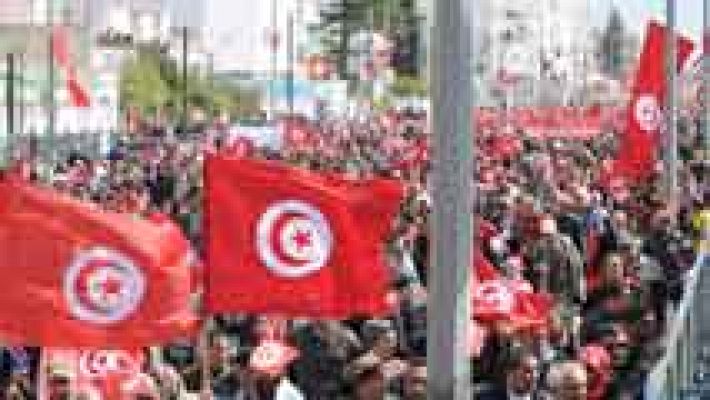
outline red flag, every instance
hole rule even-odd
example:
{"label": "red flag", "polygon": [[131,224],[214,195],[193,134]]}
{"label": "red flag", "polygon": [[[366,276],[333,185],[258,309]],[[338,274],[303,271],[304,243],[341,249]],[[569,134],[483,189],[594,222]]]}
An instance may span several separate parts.
{"label": "red flag", "polygon": [[97,207],[8,178],[0,182],[0,196],[3,200],[0,209],[0,272],[5,278],[5,289],[0,292],[0,337],[6,342],[24,345],[65,347],[122,348],[155,345],[192,334],[195,320],[189,309],[189,297],[191,292],[189,260],[193,259],[187,241],[171,227],[127,215],[100,211]]}
{"label": "red flag", "polygon": [[54,57],[57,62],[58,66],[63,67],[68,66],[69,62],[69,50],[68,29],[63,26],[56,26],[53,28],[52,41],[52,50]]}
{"label": "red flag", "polygon": [[215,156],[207,158],[205,169],[206,208],[205,231],[207,235],[207,280],[206,307],[211,312],[240,312],[277,314],[286,317],[345,318],[355,315],[384,315],[389,309],[386,300],[389,277],[384,261],[383,245],[404,190],[398,182],[386,180],[355,182],[331,175],[325,176],[273,162],[244,159],[229,159]]}
{"label": "red flag", "polygon": [[265,374],[272,377],[277,377],[281,375],[289,364],[298,358],[300,354],[298,350],[285,344],[281,341],[277,340],[267,340],[261,340],[259,345],[250,356],[249,365],[252,370]]}
{"label": "red flag", "polygon": [[[39,399],[50,399],[55,398],[51,381],[52,375],[57,375],[68,377],[70,381],[70,388],[75,396],[80,394],[90,398],[113,399],[125,399],[134,398],[136,386],[141,383],[141,365],[143,361],[143,353],[139,350],[87,350],[44,348],[42,354],[39,378]],[[139,394],[144,394],[144,390]]]}
{"label": "red flag", "polygon": [[516,280],[495,279],[475,284],[472,293],[473,301],[474,317],[483,322],[507,321],[516,329],[528,329],[542,326],[546,323],[553,304],[551,296],[545,294],[531,293],[529,282]]}
{"label": "red flag", "polygon": [[73,70],[70,70],[67,79],[67,88],[69,93],[70,101],[73,107],[78,107],[85,108],[90,106],[90,99],[88,94],[84,88],[80,84]]}
{"label": "red flag", "polygon": [[501,275],[498,270],[488,258],[484,254],[479,246],[475,246],[473,253],[474,257],[473,264],[475,272],[473,278],[479,281],[486,281],[490,280],[499,279]]}
{"label": "red flag", "polygon": [[[662,109],[666,94],[666,81],[664,69],[664,56],[667,32],[666,28],[654,22],[649,22],[646,39],[642,52],[629,106],[627,110],[627,126],[626,131],[621,141],[620,149],[614,169],[613,174],[636,181],[652,173],[664,119]],[[689,39],[679,38],[677,48],[677,61],[679,70],[692,52],[693,44]]]}

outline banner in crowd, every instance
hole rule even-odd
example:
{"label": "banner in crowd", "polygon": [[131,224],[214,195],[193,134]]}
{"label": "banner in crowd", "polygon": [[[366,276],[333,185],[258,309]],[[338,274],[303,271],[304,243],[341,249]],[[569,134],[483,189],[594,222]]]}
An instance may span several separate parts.
{"label": "banner in crowd", "polygon": [[124,348],[162,344],[194,333],[195,319],[189,305],[193,284],[191,280],[194,257],[188,242],[174,223],[139,219],[131,215],[101,211],[95,206],[11,177],[0,178],[0,268],[5,287],[0,293],[0,336],[6,344],[79,348]]}
{"label": "banner in crowd", "polygon": [[606,126],[620,126],[625,114],[623,108],[606,106],[573,107],[565,106],[555,107],[517,107],[507,110],[488,108],[479,108],[474,113],[477,130],[498,130],[502,127],[509,126],[516,129],[523,129],[526,135],[539,139],[554,138],[571,138],[587,140],[601,133]]}
{"label": "banner in crowd", "polygon": [[212,313],[236,312],[274,314],[283,316],[344,319],[357,315],[385,315],[389,310],[386,299],[390,279],[386,265],[383,245],[403,194],[401,183],[389,180],[349,181],[339,176],[323,175],[273,162],[244,159],[239,160],[214,156],[207,158],[205,168],[205,194],[206,272],[207,276],[206,309]]}
{"label": "banner in crowd", "polygon": [[[636,180],[652,172],[661,141],[661,136],[665,130],[663,106],[666,98],[666,81],[664,57],[666,43],[667,29],[654,21],[648,25],[646,38],[642,51],[630,102],[627,112],[627,127],[622,137],[619,151],[613,170],[613,175],[622,176],[631,180]],[[693,50],[693,44],[690,40],[680,37],[677,44],[677,67],[681,69]]]}

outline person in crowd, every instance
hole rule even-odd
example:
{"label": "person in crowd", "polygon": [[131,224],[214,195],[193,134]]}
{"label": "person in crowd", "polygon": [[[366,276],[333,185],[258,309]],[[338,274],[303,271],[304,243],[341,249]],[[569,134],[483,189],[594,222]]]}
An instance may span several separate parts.
{"label": "person in crowd", "polygon": [[555,365],[549,370],[548,381],[550,393],[550,398],[556,400],[588,400],[588,380],[587,371],[584,365],[577,361],[566,361]]}
{"label": "person in crowd", "polygon": [[[602,167],[613,158],[614,132],[603,132],[586,142],[526,137],[512,139],[489,128],[476,138],[479,148],[504,150],[477,153],[476,179],[477,199],[470,212],[479,233],[475,242],[503,279],[552,296],[555,304],[541,327],[525,330],[506,321],[481,324],[485,334],[477,352],[471,356],[478,399],[612,399],[639,396],[644,377],[663,351],[660,342],[667,325],[666,309],[682,295],[683,280],[698,250],[705,248],[710,191],[703,192],[703,162],[681,163],[680,184],[683,188],[678,216],[671,214],[658,189],[658,175],[633,187],[611,188],[599,183]],[[286,340],[298,350],[299,358],[274,376],[250,368],[249,357],[259,341],[259,324],[254,316],[218,315],[214,319],[209,388],[203,388],[200,353],[194,343],[178,343],[162,348],[163,362],[146,369],[156,390],[144,395],[176,400],[203,391],[218,399],[415,399],[424,399],[429,373],[423,360],[426,355],[426,303],[429,272],[439,267],[430,263],[431,164],[426,153],[428,149],[426,120],[399,112],[395,123],[381,121],[378,114],[363,119],[327,117],[308,123],[314,139],[277,149],[251,147],[242,156],[282,161],[327,173],[343,174],[352,179],[380,176],[401,180],[407,190],[388,245],[396,311],[385,320],[320,321],[288,320]],[[176,222],[200,253],[203,244],[200,229],[203,152],[232,152],[234,142],[225,131],[175,137],[167,126],[149,124],[143,135],[125,136],[103,158],[74,153],[52,166],[24,157],[21,176],[37,185],[50,185],[62,193],[95,203],[103,209],[147,219],[159,212]],[[7,347],[0,359],[0,386],[10,398],[32,395],[37,379],[25,374],[21,356],[17,361]],[[47,376],[52,400],[70,398],[69,375],[58,370]],[[35,359],[28,369],[37,370]]]}
{"label": "person in crowd", "polygon": [[537,357],[532,353],[526,350],[519,351],[508,360],[507,366],[500,382],[493,384],[486,388],[481,389],[475,398],[479,400],[528,400],[543,399],[539,390],[541,366]]}

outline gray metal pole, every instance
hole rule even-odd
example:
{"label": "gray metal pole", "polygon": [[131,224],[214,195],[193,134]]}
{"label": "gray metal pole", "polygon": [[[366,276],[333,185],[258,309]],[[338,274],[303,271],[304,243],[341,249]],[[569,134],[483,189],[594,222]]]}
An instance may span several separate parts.
{"label": "gray metal pole", "polygon": [[433,137],[433,193],[431,277],[429,284],[427,365],[429,372],[428,395],[431,400],[471,399],[470,369],[466,346],[471,307],[469,280],[472,247],[473,177],[473,161],[472,112],[473,108],[472,61],[472,32],[474,0],[437,0],[435,4],[431,45],[431,78]]}
{"label": "gray metal pole", "polygon": [[678,177],[677,173],[678,157],[678,140],[677,136],[678,132],[677,95],[677,45],[676,22],[676,4],[675,0],[666,0],[666,10],[667,28],[666,49],[665,54],[667,91],[666,96],[667,130],[666,166],[667,179],[668,201],[674,216],[675,216],[678,210]]}
{"label": "gray metal pole", "polygon": [[188,68],[187,64],[188,52],[188,28],[185,24],[182,28],[182,81],[183,85],[182,90],[182,105],[181,132],[186,138],[187,134],[188,114],[189,113],[188,106]]}
{"label": "gray metal pole", "polygon": [[277,70],[277,44],[278,46],[277,14],[276,10],[277,6],[277,0],[272,0],[271,5],[271,31],[269,37],[269,43],[271,50],[271,69],[270,74],[268,95],[269,97],[269,101],[268,120],[275,120],[276,109],[275,89]]}
{"label": "gray metal pole", "polygon": [[[710,157],[710,83],[710,0],[704,0],[703,5],[703,87],[703,101],[704,105],[703,110],[703,121],[704,153],[703,160],[707,161]],[[707,182],[707,173],[705,182]]]}
{"label": "gray metal pole", "polygon": [[6,135],[6,151],[9,150],[9,145],[11,142],[15,132],[15,78],[16,72],[15,55],[12,53],[7,53],[6,58],[7,65],[6,74],[6,120],[7,126]]}
{"label": "gray metal pole", "polygon": [[25,129],[25,92],[26,88],[25,83],[26,75],[26,64],[25,57],[24,53],[19,55],[19,76],[18,89],[19,99],[18,122],[18,126],[17,131],[19,135],[17,136],[23,136]]}
{"label": "gray metal pole", "polygon": [[53,1],[47,1],[47,25],[49,32],[49,38],[48,77],[48,86],[49,99],[47,141],[47,151],[45,161],[49,163],[50,167],[55,163],[55,135],[56,113],[55,73],[55,69],[54,60],[55,56],[54,51],[54,18]]}
{"label": "gray metal pole", "polygon": [[287,17],[287,61],[288,65],[287,70],[287,98],[289,117],[292,117],[294,113],[294,35],[294,20],[292,12],[289,11]]}

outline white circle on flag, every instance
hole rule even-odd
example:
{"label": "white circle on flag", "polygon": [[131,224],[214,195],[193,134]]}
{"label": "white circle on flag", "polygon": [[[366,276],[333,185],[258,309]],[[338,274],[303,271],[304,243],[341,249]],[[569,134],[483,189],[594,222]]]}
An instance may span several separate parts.
{"label": "white circle on flag", "polygon": [[126,257],[114,251],[105,248],[97,247],[79,253],[66,270],[64,278],[64,294],[68,304],[70,313],[77,319],[98,324],[111,324],[124,320],[138,308],[145,294],[146,284],[144,276],[138,267]]}
{"label": "white circle on flag", "polygon": [[477,285],[474,295],[474,298],[478,300],[478,307],[491,311],[494,311],[500,313],[509,313],[513,310],[515,302],[514,295],[508,285],[501,281],[494,280],[490,281],[482,282]]}
{"label": "white circle on flag", "polygon": [[79,367],[82,374],[89,377],[103,377],[109,374],[132,374],[140,372],[140,367],[132,356],[128,352],[120,350],[96,350],[92,351],[82,351],[79,360]]}
{"label": "white circle on flag", "polygon": [[260,259],[268,270],[280,277],[294,279],[302,278],[317,272],[325,266],[331,255],[333,244],[332,231],[326,218],[318,209],[302,201],[289,200],[275,203],[264,212],[257,224],[257,252]]}
{"label": "white circle on flag", "polygon": [[661,127],[663,115],[661,109],[655,96],[648,94],[642,94],[637,98],[634,110],[634,116],[642,131],[651,132],[657,130]]}

